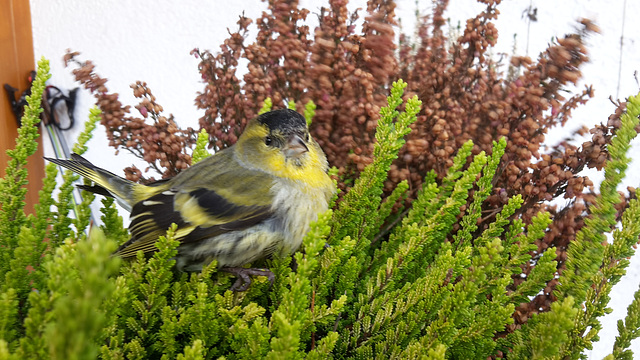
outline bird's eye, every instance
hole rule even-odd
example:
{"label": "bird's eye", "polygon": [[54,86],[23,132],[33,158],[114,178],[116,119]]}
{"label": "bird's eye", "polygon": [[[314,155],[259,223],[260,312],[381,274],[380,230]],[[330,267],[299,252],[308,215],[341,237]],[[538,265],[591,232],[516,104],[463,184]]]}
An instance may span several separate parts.
{"label": "bird's eye", "polygon": [[270,136],[266,136],[265,139],[265,143],[268,147],[269,146],[271,145],[273,141],[271,137]]}
{"label": "bird's eye", "polygon": [[310,136],[309,133],[307,133],[305,139],[305,141],[309,142],[308,141],[310,140]]}

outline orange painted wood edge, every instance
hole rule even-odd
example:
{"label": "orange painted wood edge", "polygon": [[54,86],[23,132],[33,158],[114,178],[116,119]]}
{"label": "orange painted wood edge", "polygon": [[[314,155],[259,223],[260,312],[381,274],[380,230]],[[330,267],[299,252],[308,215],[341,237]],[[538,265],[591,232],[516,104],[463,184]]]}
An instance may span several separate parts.
{"label": "orange painted wood edge", "polygon": [[[30,72],[35,69],[31,15],[28,0],[6,0],[0,2],[0,87],[7,83],[17,88],[21,92],[27,88],[27,78]],[[5,150],[14,148],[17,135],[17,125],[4,89],[0,89],[0,106],[0,176],[4,177],[6,167],[9,159]],[[28,180],[25,212],[32,213],[34,205],[38,202],[38,192],[41,188],[44,175],[44,163],[41,137],[39,138],[38,151],[28,158]]]}

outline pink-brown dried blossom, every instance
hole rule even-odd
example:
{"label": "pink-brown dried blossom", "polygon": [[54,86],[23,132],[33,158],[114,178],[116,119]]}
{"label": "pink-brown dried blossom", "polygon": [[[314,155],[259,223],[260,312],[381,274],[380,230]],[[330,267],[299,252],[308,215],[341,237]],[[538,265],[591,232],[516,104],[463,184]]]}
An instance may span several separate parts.
{"label": "pink-brown dried blossom", "polygon": [[[75,59],[80,53],[68,51],[64,58],[65,64],[73,63],[78,66],[72,72],[78,81],[82,83],[84,87],[92,92],[102,113],[101,123],[106,128],[109,145],[119,150],[124,149],[147,162],[156,172],[164,178],[175,176],[179,171],[189,166],[191,162],[191,158],[186,151],[194,142],[195,138],[194,132],[190,127],[185,130],[179,128],[171,116],[168,118],[162,115],[163,109],[157,102],[146,83],[138,81],[131,86],[135,97],[142,100],[135,107],[143,117],[127,116],[130,112],[130,106],[123,106],[118,99],[118,94],[109,94],[105,84],[107,80],[101,77],[94,72],[95,67],[90,61],[82,62]],[[151,181],[154,179],[145,179],[140,170],[133,166],[125,169],[126,178],[133,181]],[[152,124],[147,123],[146,119],[152,119]]]}

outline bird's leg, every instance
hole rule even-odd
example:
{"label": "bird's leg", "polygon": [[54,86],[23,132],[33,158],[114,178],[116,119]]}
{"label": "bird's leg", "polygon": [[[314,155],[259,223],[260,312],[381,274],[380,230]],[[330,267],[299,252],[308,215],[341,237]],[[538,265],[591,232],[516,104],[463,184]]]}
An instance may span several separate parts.
{"label": "bird's leg", "polygon": [[237,278],[236,282],[231,286],[230,290],[234,291],[238,291],[242,292],[247,290],[252,281],[250,276],[266,276],[270,282],[271,285],[273,285],[275,279],[275,275],[271,271],[267,269],[244,268],[242,267],[224,267],[219,270],[224,271],[236,276]]}

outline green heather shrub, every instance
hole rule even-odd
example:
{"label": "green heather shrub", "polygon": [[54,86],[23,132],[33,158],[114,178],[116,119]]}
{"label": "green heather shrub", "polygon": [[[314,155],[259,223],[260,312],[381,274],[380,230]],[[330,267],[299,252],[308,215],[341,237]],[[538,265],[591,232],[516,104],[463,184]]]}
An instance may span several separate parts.
{"label": "green heather shrub", "polygon": [[[621,198],[616,189],[630,160],[626,155],[640,115],[640,95],[629,98],[622,124],[608,148],[611,158],[605,169],[605,178],[589,219],[569,247],[565,270],[558,274],[554,247],[532,259],[536,241],[543,237],[551,219],[547,213],[540,213],[527,225],[515,215],[523,201],[520,195],[513,196],[487,229],[475,236],[482,205],[492,190],[492,181],[507,146],[504,137],[495,142],[492,153],[472,155],[473,142],[462,145],[442,182],[431,172],[409,210],[396,212],[392,207],[407,195],[408,184],[401,181],[389,197],[382,199],[384,182],[422,103],[415,97],[402,102],[404,82],[396,81],[378,123],[373,159],[335,208],[321,215],[304,240],[302,249],[291,257],[271,259],[265,264],[277,276],[274,284],[257,277],[247,292],[229,292],[233,279],[212,264],[199,273],[177,273],[173,268],[178,242],[173,239],[174,228],[158,239],[156,255],[125,262],[110,253],[129,237],[111,199],[103,199],[102,226],[88,229],[91,194],[84,193],[84,202],[73,205],[71,192],[76,176],[66,171],[56,199],[52,198],[58,168],[49,163],[35,215],[24,215],[25,158],[35,151],[40,98],[48,73],[48,62],[42,59],[14,150],[8,152],[12,159],[0,184],[0,359],[322,359],[486,359],[493,356],[514,359],[579,359],[598,337],[599,317],[608,312],[609,292],[624,274],[640,232],[640,204],[632,199],[617,224],[615,206]],[[504,330],[513,322],[514,307],[541,291],[552,278],[558,277],[557,299],[548,311],[535,316],[510,333]],[[609,359],[633,359],[629,344],[640,332],[640,292],[636,293],[626,318],[618,323],[619,334]],[[74,152],[82,153],[101,113],[93,109]],[[522,273],[523,265],[533,260],[537,264],[525,280],[516,286],[512,278]],[[203,131],[194,152],[195,161],[206,156],[207,137]],[[607,244],[605,235],[614,226],[612,243]],[[305,115],[312,118],[312,105]]]}

